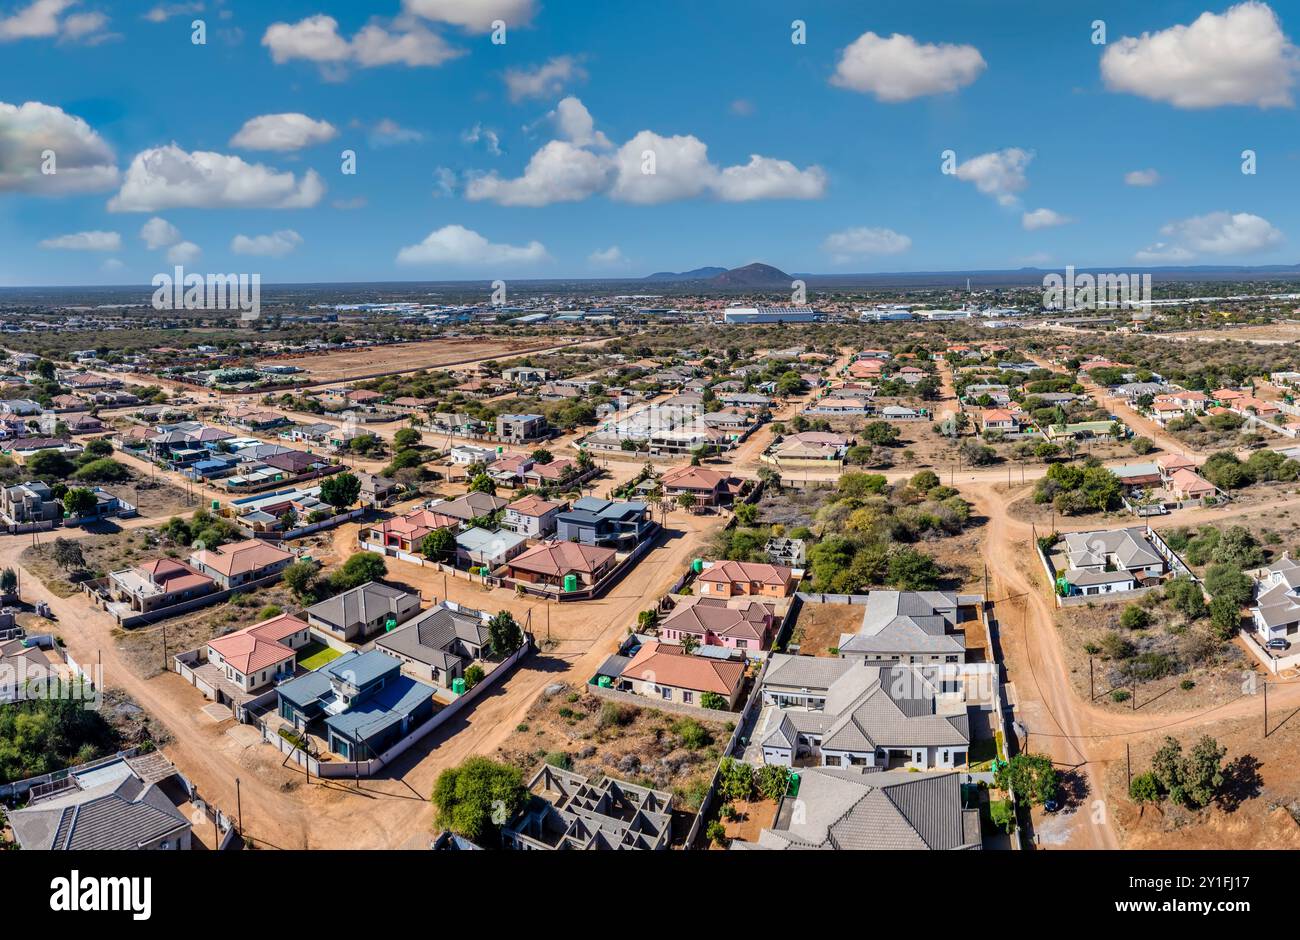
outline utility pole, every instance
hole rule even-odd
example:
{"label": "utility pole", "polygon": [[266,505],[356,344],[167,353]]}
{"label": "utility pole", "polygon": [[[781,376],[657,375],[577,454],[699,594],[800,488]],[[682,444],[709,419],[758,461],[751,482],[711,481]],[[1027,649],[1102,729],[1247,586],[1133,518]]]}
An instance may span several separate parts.
{"label": "utility pole", "polygon": [[1263,710],[1264,728],[1264,736],[1266,739],[1269,735],[1268,722],[1268,683],[1266,679],[1263,684],[1263,688],[1264,692],[1263,696],[1264,712]]}
{"label": "utility pole", "polygon": [[240,779],[236,777],[237,797],[237,823],[241,839],[244,833],[242,818],[242,799],[240,785]]}
{"label": "utility pole", "polygon": [[1096,698],[1095,694],[1094,671],[1094,658],[1090,653],[1089,658],[1089,671],[1090,693],[1090,701],[1095,702]]}
{"label": "utility pole", "polygon": [[1131,784],[1132,779],[1131,758],[1131,744],[1126,741],[1126,771],[1128,783]]}

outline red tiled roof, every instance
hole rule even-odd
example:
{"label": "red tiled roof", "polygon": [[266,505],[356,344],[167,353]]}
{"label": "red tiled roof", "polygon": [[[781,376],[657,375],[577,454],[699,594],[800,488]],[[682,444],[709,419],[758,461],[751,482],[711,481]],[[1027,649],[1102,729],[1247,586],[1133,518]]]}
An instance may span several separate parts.
{"label": "red tiled roof", "polygon": [[236,632],[209,641],[208,647],[220,654],[222,658],[238,671],[247,675],[295,656],[294,650],[280,642],[297,632],[308,629],[308,624],[290,615],[280,615]]}
{"label": "red tiled roof", "polygon": [[574,572],[592,574],[617,555],[613,549],[566,542],[546,542],[527,550],[509,562],[510,567],[541,574],[560,576]]}
{"label": "red tiled roof", "polygon": [[743,678],[746,666],[742,662],[684,655],[673,647],[661,645],[658,641],[649,641],[639,649],[636,655],[621,673],[623,677],[653,682],[658,684],[704,692],[709,691],[731,697]]}
{"label": "red tiled roof", "polygon": [[717,562],[698,576],[697,580],[711,582],[725,582],[730,583],[747,582],[758,582],[766,584],[786,585],[794,572],[788,567],[766,563],[755,563],[726,560]]}

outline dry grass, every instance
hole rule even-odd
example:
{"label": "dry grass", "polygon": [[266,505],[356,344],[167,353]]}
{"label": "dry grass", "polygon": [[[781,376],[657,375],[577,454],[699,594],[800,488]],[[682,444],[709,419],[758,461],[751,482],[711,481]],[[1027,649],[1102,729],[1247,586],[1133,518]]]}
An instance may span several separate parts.
{"label": "dry grass", "polygon": [[556,345],[554,338],[523,341],[489,340],[482,337],[460,337],[421,342],[328,352],[321,355],[269,360],[269,364],[280,366],[289,365],[304,369],[312,381],[341,381],[379,373],[393,373],[440,366],[487,357],[505,359],[531,350]]}

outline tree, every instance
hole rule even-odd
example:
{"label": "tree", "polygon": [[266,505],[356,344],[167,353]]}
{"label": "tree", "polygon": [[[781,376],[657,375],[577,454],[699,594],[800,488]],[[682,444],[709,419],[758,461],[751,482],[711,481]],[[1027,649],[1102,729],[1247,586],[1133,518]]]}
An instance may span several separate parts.
{"label": "tree", "polygon": [[531,458],[536,464],[546,465],[551,463],[554,459],[552,452],[544,448],[538,448],[531,453]]}
{"label": "tree", "polygon": [[428,533],[421,541],[419,547],[422,554],[429,559],[449,563],[456,550],[455,536],[449,528],[440,528]]}
{"label": "tree", "polygon": [[693,493],[687,492],[683,492],[676,497],[676,501],[681,508],[688,511],[693,510],[697,503],[697,498]]}
{"label": "tree", "polygon": [[784,766],[773,764],[766,764],[759,768],[755,776],[755,786],[760,795],[766,799],[773,800],[778,800],[785,796],[788,790],[790,781],[790,770]]}
{"label": "tree", "polygon": [[285,568],[282,574],[282,580],[296,598],[302,598],[310,593],[318,568],[315,562],[307,561],[296,561]]}
{"label": "tree", "polygon": [[53,560],[59,567],[66,571],[82,570],[87,566],[81,546],[77,541],[59,537],[54,540],[52,551]]}
{"label": "tree", "polygon": [[1129,785],[1129,794],[1131,799],[1139,805],[1158,802],[1161,798],[1161,791],[1159,782],[1154,773],[1148,771],[1134,776]]}
{"label": "tree", "polygon": [[473,756],[464,761],[460,766],[443,771],[437,779],[432,795],[437,814],[438,825],[476,843],[481,843],[493,835],[521,809],[528,795],[519,769],[479,756]]}
{"label": "tree", "polygon": [[68,490],[63,499],[63,504],[66,511],[74,516],[88,513],[96,507],[97,503],[96,495],[92,490],[82,487],[77,487]]}
{"label": "tree", "polygon": [[759,514],[757,506],[751,503],[741,503],[735,507],[734,513],[738,524],[745,527],[752,527],[756,522]]}
{"label": "tree", "polygon": [[489,636],[492,649],[498,656],[508,656],[520,648],[524,642],[523,633],[510,611],[502,610],[492,617],[488,624]]}
{"label": "tree", "polygon": [[494,481],[485,473],[479,473],[472,478],[468,487],[468,492],[474,492],[485,493],[489,495],[495,495],[496,489]]}
{"label": "tree", "polygon": [[728,703],[725,697],[719,693],[710,691],[706,691],[701,696],[700,701],[701,707],[708,709],[723,711],[728,710]]}
{"label": "tree", "polygon": [[485,672],[479,664],[474,663],[464,670],[463,678],[465,679],[467,690],[473,688],[485,678]]}
{"label": "tree", "polygon": [[363,551],[351,555],[345,563],[330,576],[330,583],[337,591],[346,591],[366,583],[381,580],[387,575],[387,568],[383,556],[375,552]]}
{"label": "tree", "polygon": [[78,468],[72,475],[76,480],[99,483],[119,483],[130,479],[130,472],[124,465],[110,458],[100,458],[89,462]]}
{"label": "tree", "polygon": [[16,591],[18,584],[18,578],[14,569],[10,567],[6,567],[0,573],[0,591],[7,594]]}
{"label": "tree", "polygon": [[753,769],[750,765],[729,756],[723,758],[719,766],[718,783],[717,791],[720,798],[726,802],[749,800],[754,789]]}
{"label": "tree", "polygon": [[890,586],[898,590],[911,591],[930,590],[935,587],[942,573],[935,561],[930,556],[909,547],[901,547],[889,555],[887,581]]}
{"label": "tree", "polygon": [[1215,798],[1225,779],[1222,769],[1222,760],[1227,752],[1212,737],[1203,736],[1188,754],[1184,755],[1180,741],[1168,736],[1153,757],[1151,772],[1174,803],[1193,809],[1203,808]]}
{"label": "tree", "polygon": [[1126,629],[1133,630],[1145,629],[1150,623],[1150,616],[1147,610],[1133,603],[1125,608],[1120,617],[1120,625]]}
{"label": "tree", "polygon": [[875,421],[867,425],[863,431],[863,438],[874,445],[887,446],[894,444],[899,438],[901,433],[897,427],[885,421]]}
{"label": "tree", "polygon": [[71,477],[76,470],[76,465],[62,452],[52,449],[38,451],[25,461],[25,469],[32,475],[43,480],[61,480]]}
{"label": "tree", "polygon": [[1056,797],[1059,787],[1059,776],[1050,759],[1044,755],[1021,753],[1012,757],[1008,763],[999,765],[995,775],[995,786],[1014,791],[1021,805],[1041,804]]}
{"label": "tree", "polygon": [[342,472],[325,478],[321,483],[320,495],[323,500],[341,513],[356,502],[360,494],[361,484],[359,479],[353,474],[349,472]]}
{"label": "tree", "polygon": [[393,438],[393,443],[396,450],[403,450],[419,446],[422,442],[422,437],[419,431],[414,428],[406,427],[396,431]]}
{"label": "tree", "polygon": [[682,633],[680,639],[680,644],[682,651],[685,655],[693,655],[700,645],[699,639],[692,634],[686,633]]}

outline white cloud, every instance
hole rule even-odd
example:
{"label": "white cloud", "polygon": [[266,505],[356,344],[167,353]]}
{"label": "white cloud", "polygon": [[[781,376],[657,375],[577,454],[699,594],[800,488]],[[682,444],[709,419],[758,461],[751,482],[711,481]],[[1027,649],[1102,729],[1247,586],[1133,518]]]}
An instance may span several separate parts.
{"label": "white cloud", "polygon": [[625,265],[628,261],[616,244],[608,248],[592,252],[588,257],[589,264],[600,267],[613,267]]}
{"label": "white cloud", "polygon": [[1262,217],[1250,213],[1219,211],[1169,223],[1161,229],[1161,234],[1178,246],[1192,253],[1216,255],[1239,255],[1255,253],[1279,244],[1284,240],[1283,233]]}
{"label": "white cloud", "polygon": [[482,142],[488,153],[494,156],[499,156],[502,152],[500,147],[499,136],[494,130],[485,127],[480,123],[476,123],[473,127],[462,133],[461,140],[468,144],[476,144]]}
{"label": "white cloud", "polygon": [[121,250],[122,240],[119,232],[94,230],[59,236],[43,240],[39,244],[40,248],[87,251],[108,251],[112,252]]}
{"label": "white cloud", "polygon": [[508,244],[492,243],[478,233],[459,225],[451,224],[433,232],[418,244],[402,247],[397,256],[397,262],[403,264],[433,264],[464,268],[511,264],[518,265],[531,265],[547,260],[549,256],[541,243],[535,240],[524,246],[513,246]]}
{"label": "white cloud", "polygon": [[[60,108],[32,101],[17,106],[0,101],[0,177],[0,192],[11,191],[40,195],[54,195],[105,190],[117,184],[118,174],[114,153],[107,143],[82,119],[66,113]],[[54,173],[42,173],[43,153],[48,150],[55,154]]]}
{"label": "white cloud", "polygon": [[231,240],[231,251],[238,254],[268,257],[282,257],[292,252],[303,243],[303,239],[296,231],[287,229],[265,235],[249,236],[238,234]]}
{"label": "white cloud", "polygon": [[535,11],[535,0],[403,0],[403,7],[405,11],[428,20],[456,25],[475,32],[488,32],[494,20],[500,19],[506,23],[508,28],[525,25],[530,21]]}
{"label": "white cloud", "polygon": [[1060,226],[1071,223],[1073,219],[1048,208],[1041,208],[1026,212],[1022,215],[1022,225],[1024,229],[1031,231]]}
{"label": "white cloud", "polygon": [[783,198],[814,199],[824,195],[827,181],[824,171],[815,165],[802,170],[787,161],[752,154],[747,164],[720,168],[709,161],[706,145],[693,135],[663,136],[644,129],[612,153],[597,153],[613,146],[603,134],[595,130],[590,114],[577,98],[563,100],[551,116],[563,133],[577,140],[551,140],[534,153],[520,178],[504,179],[497,172],[470,174],[465,194],[471,201],[488,200],[505,205],[543,206],[557,202],[579,201],[603,193],[618,201],[653,204],[708,195],[728,202]]}
{"label": "white cloud", "polygon": [[433,196],[437,198],[452,196],[456,193],[458,181],[456,173],[448,167],[442,166],[436,168],[434,172],[435,184]]}
{"label": "white cloud", "polygon": [[979,155],[958,165],[955,174],[959,179],[974,183],[979,192],[995,197],[1000,204],[1008,207],[1017,203],[1016,194],[1021,191],[1029,184],[1024,171],[1034,156],[1033,152],[1017,148],[1008,148],[1003,150]]}
{"label": "white cloud", "polygon": [[884,102],[901,102],[924,96],[951,92],[973,83],[986,67],[985,61],[974,45],[920,44],[913,37],[895,33],[887,39],[872,32],[866,32],[844,50],[831,81],[833,85],[872,95]]}
{"label": "white cloud", "polygon": [[383,118],[376,122],[368,134],[368,141],[371,147],[382,148],[407,143],[417,142],[423,139],[424,135],[420,131],[402,126],[390,118]]}
{"label": "white cloud", "polygon": [[120,259],[110,257],[105,259],[100,266],[101,271],[108,273],[114,273],[123,269],[125,266]]}
{"label": "white cloud", "polygon": [[263,35],[262,44],[268,48],[275,63],[280,64],[295,60],[311,61],[320,66],[325,77],[338,78],[345,66],[354,65],[364,68],[401,64],[411,67],[435,67],[463,54],[463,50],[454,48],[441,36],[416,23],[408,21],[387,26],[378,21],[369,22],[350,40],[340,35],[337,20],[325,14],[317,14],[294,23],[280,22],[271,24]]}
{"label": "white cloud", "polygon": [[510,206],[545,206],[553,203],[580,201],[606,189],[611,177],[611,166],[606,158],[564,141],[555,140],[547,143],[530,158],[522,176],[515,179],[504,179],[494,173],[471,175],[466,185],[465,196],[472,201],[487,200]]}
{"label": "white cloud", "polygon": [[838,264],[870,256],[899,254],[908,250],[912,243],[911,238],[887,228],[877,227],[857,227],[830,234],[824,241],[823,250],[832,256],[832,260]]}
{"label": "white cloud", "polygon": [[166,256],[169,263],[182,265],[196,261],[201,257],[201,248],[191,241],[183,241],[171,246],[168,250]]}
{"label": "white cloud", "polygon": [[144,20],[154,23],[162,23],[174,16],[185,16],[199,13],[204,10],[204,3],[198,0],[194,2],[174,3],[161,3],[153,7],[142,16]]}
{"label": "white cloud", "polygon": [[292,112],[262,115],[249,119],[230,140],[229,146],[250,150],[291,151],[326,142],[337,136],[338,130],[327,121],[313,119],[302,113]]}
{"label": "white cloud", "polygon": [[153,250],[173,245],[181,240],[181,233],[176,227],[166,220],[160,217],[152,217],[142,227],[139,234],[148,249]]}
{"label": "white cloud", "polygon": [[250,164],[238,157],[205,151],[188,152],[174,144],[148,149],[136,154],[126,172],[121,190],[107,203],[110,211],[156,211],[174,208],[302,208],[317,205],[325,191],[325,185],[314,170],[307,169],[300,179],[291,171],[280,172],[262,164]]}
{"label": "white cloud", "polygon": [[1125,174],[1124,179],[1125,184],[1131,186],[1146,187],[1153,186],[1159,183],[1161,179],[1160,175],[1156,169],[1145,169],[1131,171]]}
{"label": "white cloud", "polygon": [[1181,246],[1172,245],[1165,242],[1157,242],[1135,253],[1135,260],[1143,262],[1156,263],[1162,262],[1185,261],[1194,257],[1194,253],[1188,249]]}
{"label": "white cloud", "polygon": [[1232,7],[1222,14],[1204,12],[1191,25],[1178,25],[1137,38],[1125,37],[1107,46],[1101,60],[1101,75],[1111,91],[1124,92],[1190,109],[1242,104],[1262,108],[1293,105],[1291,90],[1300,61],[1297,49],[1284,34],[1273,9],[1261,2],[1245,2]]}
{"label": "white cloud", "polygon": [[510,99],[516,102],[529,98],[542,98],[553,97],[561,93],[568,84],[585,80],[588,74],[572,56],[558,56],[533,69],[508,69],[503,76]]}
{"label": "white cloud", "polygon": [[0,43],[25,39],[49,38],[69,41],[84,40],[95,43],[107,37],[100,32],[109,22],[108,16],[100,12],[77,12],[64,16],[65,12],[78,5],[78,0],[34,0],[26,6],[17,9],[8,16],[0,19]]}

